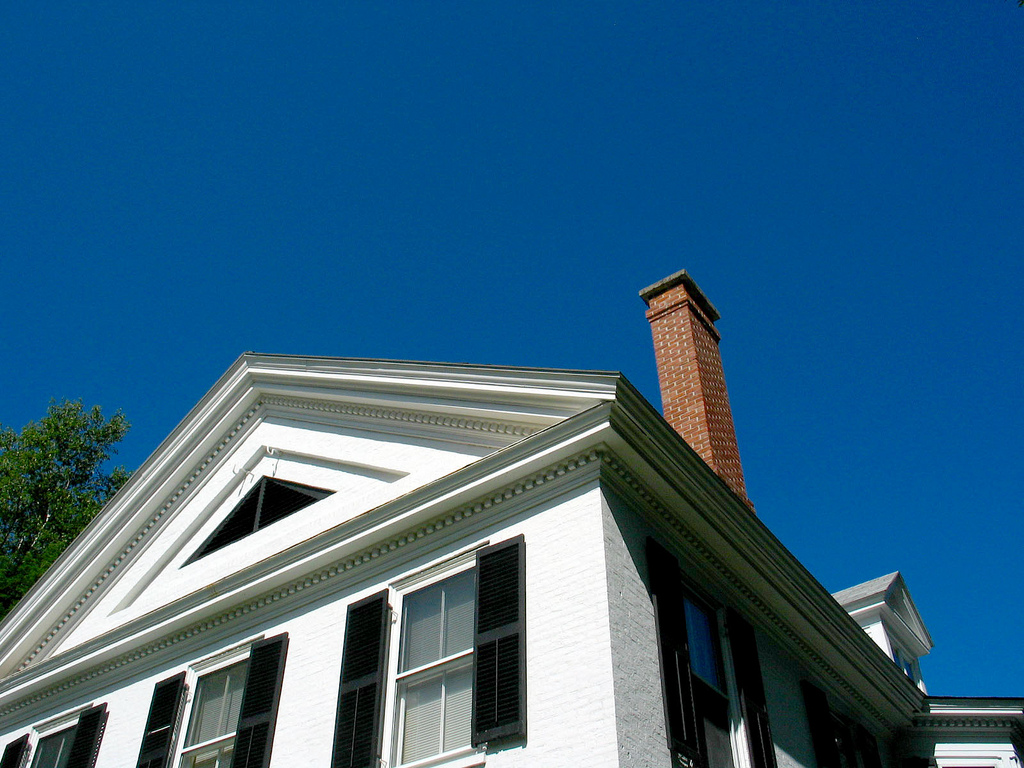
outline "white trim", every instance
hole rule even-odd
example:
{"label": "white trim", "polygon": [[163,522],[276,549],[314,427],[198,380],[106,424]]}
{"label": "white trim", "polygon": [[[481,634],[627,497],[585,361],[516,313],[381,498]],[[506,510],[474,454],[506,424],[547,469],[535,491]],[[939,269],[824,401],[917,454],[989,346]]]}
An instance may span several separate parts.
{"label": "white trim", "polygon": [[390,629],[387,667],[384,685],[385,694],[383,706],[382,743],[382,765],[406,768],[426,768],[437,764],[459,768],[485,764],[485,753],[471,746],[467,746],[407,763],[397,763],[402,747],[399,725],[402,718],[398,689],[401,683],[418,677],[429,678],[432,669],[442,674],[452,667],[468,666],[472,669],[473,647],[406,671],[400,671],[404,605],[405,597],[475,568],[477,551],[489,545],[489,540],[483,540],[454,554],[437,560],[392,581],[389,590],[392,594],[392,625]]}
{"label": "white trim", "polygon": [[397,592],[407,593],[441,580],[457,573],[475,566],[476,551],[490,545],[488,540],[484,540],[440,561],[429,564],[391,582],[390,587]]}
{"label": "white trim", "polygon": [[176,764],[183,768],[187,768],[185,762],[191,758],[198,757],[200,752],[209,751],[215,751],[219,754],[222,749],[230,743],[233,760],[234,742],[238,731],[234,731],[203,743],[195,745],[182,749],[176,760],[169,763],[169,767]]}
{"label": "white trim", "polygon": [[730,730],[730,737],[733,754],[734,768],[754,768],[751,760],[749,740],[749,731],[751,724],[746,723],[746,713],[742,711],[741,700],[732,651],[726,609],[720,608],[715,611],[718,624],[719,645],[721,654],[725,686],[728,699],[728,710]]}
{"label": "white trim", "polygon": [[[182,598],[116,630],[69,650],[50,664],[45,662],[0,682],[0,703],[15,689],[14,706],[0,708],[0,717],[56,692],[52,688],[27,696],[22,691],[42,688],[42,679],[54,676],[54,666],[65,678],[86,679],[148,654],[147,647],[166,648],[206,630],[258,610],[346,572],[479,514],[494,515],[494,507],[503,506],[502,514],[511,514],[523,504],[536,504],[549,493],[564,493],[565,483],[584,482],[595,476],[603,454],[596,446],[579,452],[579,442],[589,442],[592,433],[577,434],[580,425],[599,429],[603,414],[593,409],[581,415],[585,420],[564,425],[573,439],[567,440],[558,427],[535,435],[541,451],[526,440],[465,467],[267,559]],[[513,459],[522,459],[525,465],[516,465],[518,480],[509,482],[506,465]]]}
{"label": "white trim", "polygon": [[255,354],[243,354],[194,407],[40,581],[0,625],[0,674],[6,675],[49,657],[67,634],[125,568],[126,563],[144,550],[168,512],[210,475],[208,470],[226,460],[256,414],[264,415],[275,398],[307,404],[314,412],[345,408],[358,410],[379,427],[390,421],[398,430],[415,432],[432,421],[449,432],[501,438],[506,445],[615,398],[622,375],[606,372],[454,365]]}
{"label": "white trim", "polygon": [[200,677],[241,660],[249,657],[251,653],[251,647],[254,643],[264,639],[265,634],[261,633],[236,645],[205,657],[188,665],[188,672]]}
{"label": "white trim", "polygon": [[94,705],[91,703],[49,719],[32,727],[32,730],[36,737],[36,742],[40,739],[57,733],[68,728],[76,726],[80,717],[81,713],[91,708]]}
{"label": "white trim", "polygon": [[470,746],[450,751],[426,758],[397,766],[394,768],[427,768],[442,765],[446,768],[471,768],[475,766],[483,766],[486,762],[486,753],[484,747],[475,747]]}
{"label": "white trim", "polygon": [[[77,727],[77,722],[70,723],[64,722],[60,727],[40,734],[36,734],[34,740],[30,735],[29,748],[23,756],[21,765],[36,768],[36,762],[38,761],[39,749],[43,741],[65,734],[69,731],[73,731]],[[61,757],[65,754],[62,748],[66,746],[69,753],[74,741],[73,733],[69,743],[66,740],[62,746]],[[63,757],[65,763],[67,758]]]}
{"label": "white trim", "polygon": [[397,673],[395,682],[398,683],[408,678],[418,676],[424,672],[447,665],[458,666],[454,663],[465,657],[471,657],[474,649],[470,648],[409,670],[403,671]]}

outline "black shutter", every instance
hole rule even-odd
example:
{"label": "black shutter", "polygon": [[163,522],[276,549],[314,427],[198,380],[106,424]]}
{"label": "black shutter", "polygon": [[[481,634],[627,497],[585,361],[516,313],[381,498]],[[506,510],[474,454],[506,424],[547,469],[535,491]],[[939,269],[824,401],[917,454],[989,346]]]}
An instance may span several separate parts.
{"label": "black shutter", "polygon": [[857,736],[858,748],[865,768],[882,768],[877,742],[874,736],[858,723],[857,728]]}
{"label": "black shutter", "polygon": [[525,618],[525,545],[523,535],[511,540],[477,551],[477,585],[475,621],[472,746],[498,740],[523,739],[526,735]]}
{"label": "black shutter", "polygon": [[2,759],[0,759],[0,768],[20,768],[26,752],[29,736],[26,734],[10,743],[5,747]]}
{"label": "black shutter", "polygon": [[382,751],[383,708],[390,608],[386,589],[349,606],[347,615],[341,677],[332,762],[332,768],[377,768]]}
{"label": "black shutter", "polygon": [[288,643],[287,632],[273,637],[255,642],[252,647],[240,713],[232,768],[266,768],[269,764]]}
{"label": "black shutter", "polygon": [[691,760],[699,760],[699,740],[687,641],[684,607],[684,597],[677,559],[651,537],[647,539],[647,558],[649,579],[655,613],[668,742],[673,755],[680,752]]}
{"label": "black shutter", "polygon": [[91,708],[81,713],[70,749],[66,768],[94,768],[100,744],[107,719],[106,705],[102,704]]}
{"label": "black shutter", "polygon": [[753,768],[776,768],[776,761],[766,705],[765,693],[754,631],[750,624],[731,608],[728,613],[729,638],[739,692],[741,708],[746,722]]}
{"label": "black shutter", "polygon": [[177,725],[185,686],[185,673],[183,672],[156,684],[139,757],[137,763],[137,768],[165,768],[173,744],[172,738]]}
{"label": "black shutter", "polygon": [[826,695],[823,691],[806,680],[801,682],[812,740],[818,768],[840,768],[840,755],[835,736],[835,731]]}

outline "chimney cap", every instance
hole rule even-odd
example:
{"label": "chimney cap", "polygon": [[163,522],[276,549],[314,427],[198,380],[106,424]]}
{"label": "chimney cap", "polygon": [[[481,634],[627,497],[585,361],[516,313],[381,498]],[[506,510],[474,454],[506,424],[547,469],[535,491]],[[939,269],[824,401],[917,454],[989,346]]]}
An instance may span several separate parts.
{"label": "chimney cap", "polygon": [[679,285],[683,285],[690,297],[713,323],[720,319],[720,315],[686,270],[681,270],[639,291],[639,295],[649,307],[652,299]]}

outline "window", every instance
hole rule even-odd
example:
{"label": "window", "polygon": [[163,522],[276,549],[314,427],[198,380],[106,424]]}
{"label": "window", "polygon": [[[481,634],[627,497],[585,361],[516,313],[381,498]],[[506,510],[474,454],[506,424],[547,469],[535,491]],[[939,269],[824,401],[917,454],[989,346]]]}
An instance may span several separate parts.
{"label": "window", "polygon": [[475,600],[475,572],[467,571],[406,596],[403,600],[399,671],[397,682],[396,764],[400,765],[471,745],[473,624]]}
{"label": "window", "polygon": [[805,679],[801,684],[805,701],[806,713],[816,759],[819,768],[882,768],[876,738],[862,726],[832,711],[826,693]]}
{"label": "window", "polygon": [[894,644],[892,647],[893,659],[897,666],[913,681],[917,683],[920,679],[916,661],[911,655],[900,651]]}
{"label": "window", "polygon": [[[445,565],[444,572],[416,576],[416,586],[381,591],[349,606],[346,623],[332,768],[377,768],[382,761],[395,766],[433,765],[438,761],[472,758],[475,746],[525,738],[525,550],[522,536],[507,542],[483,548]],[[397,620],[392,624],[392,602],[397,610]]]}
{"label": "window", "polygon": [[246,674],[247,662],[241,662],[202,677],[198,683],[181,763],[181,768],[230,768],[235,743],[235,732],[239,719]]}
{"label": "window", "polygon": [[22,736],[10,742],[5,747],[0,762],[0,768],[20,768],[23,762],[23,758],[28,748],[29,734],[23,734]]}
{"label": "window", "polygon": [[70,751],[76,728],[72,727],[40,739],[36,749],[36,754],[32,764],[32,768],[65,768],[68,762]]}
{"label": "window", "polygon": [[683,599],[688,642],[691,671],[719,692],[723,689],[720,670],[720,651],[713,617],[710,611],[697,605],[689,598]]}
{"label": "window", "polygon": [[[107,719],[106,704],[100,704],[78,712],[64,715],[34,729],[39,736],[31,766],[35,768],[91,768],[95,765]],[[22,764],[29,749],[30,734],[26,734],[5,746],[0,765],[4,768],[17,768]]]}
{"label": "window", "polygon": [[296,512],[332,494],[332,491],[266,477],[262,477],[233,509],[195,554],[186,561],[186,565],[243,538]]}
{"label": "window", "polygon": [[[776,762],[769,725],[754,629],[735,611],[713,610],[684,588],[678,561],[672,554],[653,539],[647,539],[648,574],[657,628],[667,735],[674,766],[703,766],[707,768],[735,768],[732,734],[734,726],[745,728],[751,766],[755,768],[775,768]],[[729,631],[732,666],[731,676],[727,679],[723,662],[723,648],[719,628],[720,621]],[[730,711],[730,695],[735,696],[740,721],[733,723]]]}
{"label": "window", "polygon": [[[241,646],[196,664],[189,672],[183,672],[156,683],[136,768],[163,768],[174,765],[184,768],[267,768],[271,754],[280,692],[288,646],[287,632],[274,637],[258,640],[247,646]],[[180,713],[184,707],[184,692],[193,685],[195,692],[186,721],[188,727],[183,740],[176,733]],[[180,757],[174,760],[180,747]]]}
{"label": "window", "polygon": [[714,612],[698,604],[689,597],[683,597],[683,603],[692,685],[697,718],[698,742],[710,768],[734,768],[729,719],[729,704],[725,689],[717,627],[717,618]]}

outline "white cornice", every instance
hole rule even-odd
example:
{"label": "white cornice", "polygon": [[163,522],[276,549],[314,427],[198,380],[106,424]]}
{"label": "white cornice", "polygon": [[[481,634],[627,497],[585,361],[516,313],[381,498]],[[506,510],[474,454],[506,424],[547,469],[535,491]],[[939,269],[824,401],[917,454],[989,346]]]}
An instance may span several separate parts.
{"label": "white cornice", "polygon": [[[0,626],[0,675],[38,662],[61,633],[67,632],[101,590],[149,538],[162,519],[194,489],[210,465],[221,457],[241,430],[272,401],[274,406],[332,414],[408,430],[429,428],[479,437],[467,441],[497,447],[524,437],[599,402],[613,398],[619,374],[337,359],[245,354],[237,360],[29,593]],[[336,388],[346,389],[356,402],[345,403]]]}
{"label": "white cornice", "polygon": [[916,714],[913,721],[914,730],[930,732],[950,732],[997,735],[1008,735],[1019,743],[1024,741],[1024,700],[1018,699],[995,700],[973,699],[944,699],[934,700],[930,698],[926,700],[926,711]]}
{"label": "white cornice", "polygon": [[[536,503],[538,489],[561,485],[563,478],[587,476],[603,463],[609,468],[602,476],[628,489],[652,518],[723,586],[763,629],[806,662],[825,683],[888,726],[909,722],[923,697],[813,577],[623,378],[615,378],[615,403],[605,393],[591,402],[602,403],[521,439],[457,471],[153,613],[103,638],[36,662],[0,682],[0,715],[19,711],[64,690],[150,658],[216,628],[261,619],[286,604],[339,583],[338,576],[388,557],[423,537],[459,530],[495,510],[506,510],[520,503]],[[140,512],[122,502],[99,526],[90,529],[83,545],[94,560],[114,561],[145,527],[137,524],[125,541],[103,547],[96,538]],[[207,409],[213,423],[245,424],[260,406],[237,392],[234,400],[217,408],[205,400],[196,409]],[[203,458],[174,487],[168,482],[175,474],[166,469],[160,487],[186,488],[203,474]],[[202,446],[195,423],[168,438],[174,445]],[[231,448],[222,438],[201,453],[207,459]],[[163,510],[174,493],[154,494]],[[79,551],[64,567],[88,560]],[[597,389],[608,386],[610,379],[599,377]],[[227,388],[239,379],[229,370]]]}
{"label": "white cornice", "polygon": [[507,392],[512,400],[532,391],[546,399],[557,398],[610,399],[614,394],[616,383],[621,374],[609,371],[553,369],[506,366],[402,361],[361,358],[343,358],[245,353],[235,364],[243,364],[256,376],[296,376],[301,378],[330,379],[336,383],[344,381],[366,383],[366,388],[374,391],[389,390],[425,390],[435,399],[439,391],[486,392],[486,399],[491,401],[496,393]]}
{"label": "white cornice", "polygon": [[540,426],[504,421],[477,419],[408,409],[373,407],[348,403],[271,395],[263,395],[260,403],[267,406],[278,406],[291,409],[346,416],[373,422],[394,422],[404,425],[424,425],[462,432],[466,431],[505,436],[515,439],[528,436],[539,430]]}
{"label": "white cornice", "polygon": [[619,374],[594,371],[563,371],[559,370],[325,358],[305,358],[248,354],[243,357],[250,385],[265,395],[274,394],[299,397],[313,395],[322,400],[341,400],[377,407],[394,407],[441,412],[463,417],[518,421],[546,426],[614,397]]}
{"label": "white cornice", "polygon": [[[646,507],[681,536],[691,556],[702,560],[744,597],[744,605],[767,621],[803,658],[870,713],[884,722],[890,722],[858,687],[850,684],[817,648],[800,635],[772,605],[750,587],[678,514],[667,507],[630,470],[635,469],[609,450],[597,445],[531,473],[471,501],[454,507],[423,522],[289,580],[273,588],[169,632],[154,636],[138,647],[132,647],[142,628],[136,625],[30,667],[0,683],[0,699],[16,696],[0,709],[0,716],[10,715],[60,693],[149,658],[157,658],[186,643],[200,641],[205,634],[245,620],[258,621],[263,612],[281,609],[308,592],[315,592],[306,599],[313,599],[341,576],[386,557],[400,549],[494,511],[513,500],[535,505],[538,501],[525,498],[556,481],[591,466],[606,466],[603,478],[628,488]],[[185,599],[138,622],[160,627],[164,614],[195,613],[185,603],[201,606],[210,599],[208,594]],[[248,571],[210,589],[231,594],[239,585],[262,577]],[[106,648],[131,648],[96,663],[88,663]],[[602,410],[578,421],[600,422],[608,413]],[[284,554],[276,564],[260,564],[271,569],[286,566]],[[430,488],[424,492],[438,497],[439,488]],[[292,553],[291,561],[302,561],[297,553]],[[457,485],[466,479],[452,478]],[[60,682],[47,685],[55,676]],[[506,458],[515,460],[514,451]]]}
{"label": "white cornice", "polygon": [[[86,661],[104,646],[132,638],[104,637],[13,675],[0,683],[0,701],[19,689],[24,692],[0,707],[0,717],[8,716],[44,700],[147,658],[158,655],[211,631],[242,619],[270,611],[312,589],[319,594],[350,572],[386,557],[425,538],[467,523],[472,518],[489,515],[528,494],[534,495],[546,486],[557,485],[559,493],[568,490],[565,481],[585,467],[599,465],[604,453],[595,447],[540,470],[476,499],[360,550],[217,613],[149,641],[128,651],[78,669],[69,676],[67,670],[76,668],[76,661]],[[45,685],[54,676],[60,679],[60,683]],[[173,614],[178,606],[170,606],[168,610]],[[593,472],[586,475],[595,479],[598,475]]]}
{"label": "white cornice", "polygon": [[[148,648],[155,638],[174,634],[174,629],[204,623],[202,618],[241,600],[246,601],[272,584],[287,583],[289,579],[305,580],[296,575],[317,572],[353,548],[366,547],[372,543],[440,510],[469,502],[490,486],[501,487],[500,500],[492,491],[471,504],[483,510],[509,499],[544,485],[547,480],[557,478],[587,462],[573,461],[576,454],[588,455],[597,441],[594,435],[607,425],[608,405],[597,407],[492,454],[293,547],[155,611],[83,645],[37,661],[0,682],[0,697],[27,684],[32,688],[45,679],[75,675],[83,666],[90,667],[105,659],[139,645]],[[504,489],[510,470],[525,479]],[[541,478],[529,480],[537,472]]]}
{"label": "white cornice", "polygon": [[914,728],[927,730],[988,731],[996,730],[1012,732],[1018,740],[1024,740],[1024,699],[1015,698],[926,697],[925,710],[914,717]]}
{"label": "white cornice", "polygon": [[760,614],[762,627],[798,657],[811,663],[826,686],[857,703],[886,727],[909,723],[923,696],[820,584],[710,468],[684,442],[647,402],[629,392],[624,382],[611,420],[624,444],[613,442],[610,446],[622,460],[617,471],[630,473],[629,484],[663,525],[681,538],[682,550],[705,568],[708,574],[736,595],[736,607],[753,608]]}
{"label": "white cornice", "polygon": [[187,492],[214,463],[217,458],[254,417],[261,416],[265,408],[274,406],[354,417],[370,422],[396,423],[402,425],[427,425],[457,432],[479,432],[506,437],[504,444],[510,439],[520,439],[536,432],[537,428],[527,425],[476,419],[470,419],[398,408],[374,408],[337,402],[324,402],[315,400],[268,395],[262,398],[241,417],[218,443],[199,463],[147,521],[141,529],[106,566],[95,581],[81,594],[70,609],[52,626],[43,639],[20,663],[19,669],[23,669],[34,662],[66,625],[72,624],[78,614],[90,599],[146,539],[159,523],[173,508],[187,497]]}
{"label": "white cornice", "polygon": [[104,584],[131,555],[138,548],[143,544],[159,523],[183,498],[187,497],[189,490],[260,409],[258,404],[251,408],[237,421],[233,427],[203,459],[195,466],[185,479],[155,511],[136,534],[106,566],[99,575],[57,622],[53,624],[45,636],[21,662],[18,668],[23,669],[32,664],[44,651],[65,626],[71,624],[93,595],[100,591]]}
{"label": "white cornice", "polygon": [[630,489],[641,498],[653,513],[683,538],[688,558],[701,560],[709,566],[737,592],[744,597],[743,608],[757,613],[787,639],[787,645],[799,649],[799,658],[813,663],[821,674],[846,693],[880,722],[889,722],[877,706],[852,684],[823,656],[818,647],[813,646],[787,622],[744,580],[708,547],[705,540],[694,532],[677,513],[668,509],[619,462],[613,458],[608,465]]}

